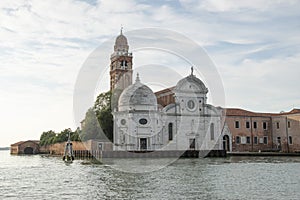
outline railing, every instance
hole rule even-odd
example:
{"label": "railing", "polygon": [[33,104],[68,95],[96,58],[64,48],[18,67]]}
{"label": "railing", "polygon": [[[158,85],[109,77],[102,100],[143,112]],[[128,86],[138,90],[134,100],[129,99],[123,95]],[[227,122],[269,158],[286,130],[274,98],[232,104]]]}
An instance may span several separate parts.
{"label": "railing", "polygon": [[102,151],[96,150],[90,150],[92,151],[86,150],[74,150],[73,153],[74,151],[74,156],[75,158],[84,159],[93,159],[93,158],[97,159],[101,159],[102,157]]}

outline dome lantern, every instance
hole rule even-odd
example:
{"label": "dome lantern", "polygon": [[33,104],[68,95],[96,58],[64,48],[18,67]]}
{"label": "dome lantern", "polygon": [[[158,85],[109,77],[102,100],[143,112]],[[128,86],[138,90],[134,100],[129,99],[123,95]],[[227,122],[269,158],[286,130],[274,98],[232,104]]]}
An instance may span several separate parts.
{"label": "dome lantern", "polygon": [[114,50],[116,52],[124,52],[128,53],[129,46],[128,45],[127,39],[123,34],[123,27],[121,27],[120,33],[119,37],[118,35],[115,41]]}

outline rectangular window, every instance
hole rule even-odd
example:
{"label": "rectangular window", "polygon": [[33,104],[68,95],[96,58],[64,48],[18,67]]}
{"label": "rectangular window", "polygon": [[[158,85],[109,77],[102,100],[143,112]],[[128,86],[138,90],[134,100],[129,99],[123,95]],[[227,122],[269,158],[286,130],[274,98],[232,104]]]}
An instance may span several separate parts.
{"label": "rectangular window", "polygon": [[253,128],[256,129],[257,129],[257,122],[253,122]]}
{"label": "rectangular window", "polygon": [[259,139],[259,143],[262,144],[263,144],[264,140],[264,139],[260,137]]}
{"label": "rectangular window", "polygon": [[249,129],[250,127],[250,122],[248,120],[246,123],[246,128]]}
{"label": "rectangular window", "polygon": [[240,137],[241,144],[246,144],[246,138],[247,137],[244,136]]}
{"label": "rectangular window", "polygon": [[102,143],[98,143],[98,148],[101,152],[103,149],[103,144]]}
{"label": "rectangular window", "polygon": [[292,138],[292,136],[289,136],[289,144],[291,145],[293,143]]}
{"label": "rectangular window", "polygon": [[267,122],[263,122],[263,129],[266,130],[267,130]]}
{"label": "rectangular window", "polygon": [[258,137],[256,135],[254,138],[254,144],[258,144]]}
{"label": "rectangular window", "polygon": [[240,144],[240,137],[238,136],[236,136],[236,143],[239,144]]}
{"label": "rectangular window", "polygon": [[173,140],[173,123],[169,123],[168,127],[169,137],[169,141]]}
{"label": "rectangular window", "polygon": [[235,128],[239,128],[239,121],[235,121]]}
{"label": "rectangular window", "polygon": [[264,144],[268,144],[268,137],[266,136],[264,136],[263,141]]}
{"label": "rectangular window", "polygon": [[288,128],[290,128],[291,124],[290,125],[290,121],[288,121]]}
{"label": "rectangular window", "polygon": [[250,136],[247,136],[246,139],[246,143],[249,144],[251,143]]}
{"label": "rectangular window", "polygon": [[277,129],[281,128],[280,127],[279,122],[276,123]]}
{"label": "rectangular window", "polygon": [[213,122],[210,126],[210,132],[211,140],[214,140],[214,124]]}

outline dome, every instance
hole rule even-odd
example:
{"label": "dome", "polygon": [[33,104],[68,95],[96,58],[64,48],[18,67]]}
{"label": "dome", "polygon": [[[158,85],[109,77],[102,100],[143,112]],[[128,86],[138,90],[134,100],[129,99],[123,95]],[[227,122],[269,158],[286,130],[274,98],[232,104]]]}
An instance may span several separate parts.
{"label": "dome", "polygon": [[116,46],[128,45],[127,39],[123,34],[119,34],[121,35],[117,36],[115,43]]}
{"label": "dome", "polygon": [[177,92],[190,93],[196,93],[207,94],[208,92],[208,90],[202,81],[195,76],[195,75],[192,74],[180,80],[177,84],[175,88],[176,93]]}
{"label": "dome", "polygon": [[128,44],[127,39],[123,34],[121,29],[121,32],[119,36],[118,35],[115,41],[114,51],[116,52],[117,51],[128,52],[129,47]]}
{"label": "dome", "polygon": [[151,89],[147,86],[141,83],[139,79],[138,74],[137,77],[136,82],[128,87],[121,93],[118,104],[119,106],[119,111],[138,110],[157,110],[157,101],[156,97]]}

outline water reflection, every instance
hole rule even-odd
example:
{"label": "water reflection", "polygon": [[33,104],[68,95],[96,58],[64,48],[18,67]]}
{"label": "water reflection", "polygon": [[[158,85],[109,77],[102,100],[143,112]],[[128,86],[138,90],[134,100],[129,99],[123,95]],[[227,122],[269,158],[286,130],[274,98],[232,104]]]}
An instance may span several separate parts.
{"label": "water reflection", "polygon": [[10,156],[8,151],[0,151],[0,199],[5,199],[9,198],[16,199],[52,199],[56,198],[63,199],[97,199],[101,198],[108,199],[297,199],[300,195],[300,157],[241,157],[219,158],[191,159],[180,159],[166,167],[153,172],[130,173],[117,170],[114,165],[123,165],[128,168],[133,167],[137,169],[153,169],[159,161],[156,159],[143,160],[133,159],[126,160],[122,159],[113,159],[105,164],[101,165],[83,165],[81,160],[76,160],[70,165],[66,165],[59,157],[31,156]]}

